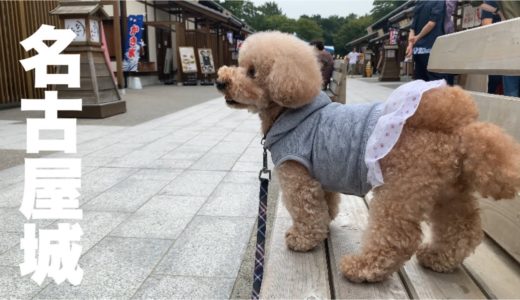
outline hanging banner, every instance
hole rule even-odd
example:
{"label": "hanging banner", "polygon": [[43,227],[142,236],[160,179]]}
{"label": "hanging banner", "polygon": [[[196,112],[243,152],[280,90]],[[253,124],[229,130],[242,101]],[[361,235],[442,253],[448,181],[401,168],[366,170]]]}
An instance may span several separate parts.
{"label": "hanging banner", "polygon": [[138,64],[140,55],[140,50],[144,43],[142,39],[144,28],[143,26],[144,22],[144,15],[128,15],[128,25],[127,30],[128,34],[128,38],[125,42],[124,54],[123,71],[137,71]]}

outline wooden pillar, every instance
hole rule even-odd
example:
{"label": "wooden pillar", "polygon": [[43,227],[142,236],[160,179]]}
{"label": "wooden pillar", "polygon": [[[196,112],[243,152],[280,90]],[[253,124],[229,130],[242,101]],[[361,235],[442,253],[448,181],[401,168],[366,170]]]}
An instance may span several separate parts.
{"label": "wooden pillar", "polygon": [[120,11],[119,0],[113,0],[113,6],[114,16],[113,18],[114,32],[113,36],[114,40],[116,60],[116,69],[118,88],[120,89],[124,88],[124,83],[122,63],[122,59],[121,30],[120,21],[121,23],[120,15]]}
{"label": "wooden pillar", "polygon": [[[185,46],[185,22],[184,20],[181,22],[176,22],[175,24],[176,38],[176,45],[177,49],[174,49],[174,51],[178,51],[178,47]],[[178,69],[177,74],[177,82],[181,82],[182,80],[182,68],[180,56],[178,53],[177,58]]]}
{"label": "wooden pillar", "polygon": [[[121,34],[122,41],[127,41],[128,39],[128,32],[127,27],[128,29],[127,21],[128,23],[127,16],[126,1],[120,1],[121,14],[122,28],[121,27],[122,36]],[[124,86],[126,89],[127,85],[127,72],[124,72],[125,78]],[[121,44],[124,45],[124,43]]]}

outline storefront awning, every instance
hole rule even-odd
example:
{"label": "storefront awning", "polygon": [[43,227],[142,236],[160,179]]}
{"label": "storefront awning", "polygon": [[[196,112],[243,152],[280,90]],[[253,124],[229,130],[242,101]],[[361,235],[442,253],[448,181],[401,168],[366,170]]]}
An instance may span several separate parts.
{"label": "storefront awning", "polygon": [[358,44],[368,40],[376,36],[377,36],[378,33],[377,32],[373,32],[357,39],[346,44],[347,47],[354,46]]}

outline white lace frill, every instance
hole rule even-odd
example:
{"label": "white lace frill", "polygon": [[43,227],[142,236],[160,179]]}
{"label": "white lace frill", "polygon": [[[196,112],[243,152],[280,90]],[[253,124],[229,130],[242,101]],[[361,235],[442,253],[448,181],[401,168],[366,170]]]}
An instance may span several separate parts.
{"label": "white lace frill", "polygon": [[416,80],[405,84],[395,89],[389,97],[384,103],[383,112],[376,124],[374,130],[368,140],[365,156],[365,162],[368,168],[368,173],[367,178],[372,187],[376,187],[384,183],[383,177],[379,163],[379,160],[387,155],[397,142],[403,128],[405,121],[415,113],[420,102],[423,93],[428,90],[446,85],[445,80],[441,80],[426,82],[422,80]]}

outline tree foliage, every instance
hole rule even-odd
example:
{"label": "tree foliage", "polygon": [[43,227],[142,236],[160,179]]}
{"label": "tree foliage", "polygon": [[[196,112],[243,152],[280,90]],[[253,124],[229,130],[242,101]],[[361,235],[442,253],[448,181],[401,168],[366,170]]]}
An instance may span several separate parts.
{"label": "tree foliage", "polygon": [[354,40],[366,34],[366,28],[373,23],[373,19],[371,15],[367,15],[360,17],[354,15],[347,18],[346,22],[342,25],[334,36],[334,45],[338,45],[337,52],[343,55],[347,52],[345,45],[349,42]]}
{"label": "tree foliage", "polygon": [[406,2],[407,1],[399,0],[392,1],[386,0],[374,0],[373,3],[373,7],[371,11],[371,15],[374,21],[376,21],[382,18],[392,11],[400,6]]}
{"label": "tree foliage", "polygon": [[234,15],[248,24],[256,31],[275,30],[294,34],[303,39],[309,41],[316,39],[322,39],[325,45],[334,45],[337,54],[344,55],[350,49],[346,49],[345,44],[366,34],[366,28],[376,21],[383,17],[407,1],[401,0],[373,0],[373,7],[370,13],[362,16],[357,15],[352,13],[346,16],[341,16],[335,15],[324,18],[318,14],[310,16],[306,15],[302,15],[296,20],[286,16],[276,2],[272,1],[266,2],[256,7],[253,2],[249,0],[220,0],[219,4],[231,11]]}

